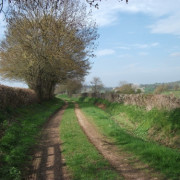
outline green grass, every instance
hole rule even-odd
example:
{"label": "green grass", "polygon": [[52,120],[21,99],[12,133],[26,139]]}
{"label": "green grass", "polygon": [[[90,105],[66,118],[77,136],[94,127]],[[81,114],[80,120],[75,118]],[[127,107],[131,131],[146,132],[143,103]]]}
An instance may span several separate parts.
{"label": "green grass", "polygon": [[[79,102],[81,107],[83,111],[86,115],[88,117],[92,120],[94,124],[96,124],[100,131],[101,132],[106,136],[113,139],[117,145],[118,146],[123,149],[130,152],[135,155],[140,159],[165,175],[167,179],[179,179],[180,175],[180,152],[177,150],[172,149],[164,146],[162,146],[154,142],[150,142],[142,139],[143,138],[133,136],[129,133],[126,132],[117,122],[112,119],[112,115],[115,115],[117,111],[116,108],[114,109],[112,104],[111,114],[108,113],[92,105],[93,99],[89,100],[91,101],[85,100],[89,102]],[[141,121],[141,118],[142,114],[139,114],[139,108],[137,108],[137,112],[135,112],[137,120],[137,121]],[[130,109],[133,107],[128,107],[129,109],[129,114],[133,113],[134,109]],[[121,104],[119,108],[123,108]],[[116,112],[113,112],[113,108],[114,110]],[[108,110],[110,111],[110,107]]]}
{"label": "green grass", "polygon": [[17,180],[21,179],[25,174],[25,167],[27,167],[31,159],[30,150],[37,141],[37,138],[40,133],[43,124],[47,121],[48,117],[63,105],[65,103],[61,100],[56,98],[50,101],[39,104],[34,104],[23,108],[13,109],[0,116],[6,118],[3,122],[3,127],[5,131],[0,141],[0,175],[1,179],[9,180],[10,179]]}
{"label": "green grass", "polygon": [[173,91],[166,91],[161,94],[169,95],[173,95],[172,94],[176,97],[180,98],[180,90],[174,91],[176,90],[171,90]]}
{"label": "green grass", "polygon": [[65,158],[68,169],[71,173],[74,180],[111,180],[122,179],[111,167],[107,161],[100,155],[96,149],[89,141],[81,129],[77,121],[77,119],[74,112],[74,106],[71,102],[69,106],[63,116],[60,126],[60,137],[63,142],[62,149],[63,155]]}
{"label": "green grass", "polygon": [[171,111],[163,110],[153,109],[150,111],[146,111],[144,108],[131,105],[126,105],[115,103],[111,103],[106,100],[91,98],[84,98],[86,99],[80,98],[81,101],[93,104],[98,103],[102,103],[106,105],[106,110],[105,110],[117,124],[126,131],[133,135],[137,137],[139,137],[145,140],[151,140],[156,141],[162,144],[170,146],[174,148],[180,148],[180,109],[176,109]]}

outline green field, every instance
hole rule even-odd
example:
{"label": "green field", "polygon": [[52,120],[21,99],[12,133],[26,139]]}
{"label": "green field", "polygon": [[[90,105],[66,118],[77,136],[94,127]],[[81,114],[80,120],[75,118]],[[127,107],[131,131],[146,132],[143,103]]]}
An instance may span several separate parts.
{"label": "green field", "polygon": [[161,94],[170,95],[174,95],[176,97],[180,98],[180,91],[174,91],[176,90],[172,91],[166,91]]}

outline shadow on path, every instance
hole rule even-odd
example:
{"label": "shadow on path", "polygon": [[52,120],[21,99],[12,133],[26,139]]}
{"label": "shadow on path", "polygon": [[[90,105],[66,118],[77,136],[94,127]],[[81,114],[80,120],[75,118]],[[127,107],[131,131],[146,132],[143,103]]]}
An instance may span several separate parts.
{"label": "shadow on path", "polygon": [[61,119],[65,109],[67,108],[67,104],[65,106],[51,117],[46,124],[42,132],[42,135],[39,143],[36,148],[33,156],[33,160],[32,165],[30,168],[30,175],[25,179],[32,180],[66,180],[68,179],[67,174],[65,168],[65,163],[63,163],[63,159],[61,155],[61,151],[60,147],[61,145],[59,135],[59,127]]}

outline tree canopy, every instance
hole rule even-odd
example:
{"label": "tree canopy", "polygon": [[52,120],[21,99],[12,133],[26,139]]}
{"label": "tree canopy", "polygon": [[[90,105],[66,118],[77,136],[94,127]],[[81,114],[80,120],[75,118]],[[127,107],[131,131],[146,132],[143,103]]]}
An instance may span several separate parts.
{"label": "tree canopy", "polygon": [[38,3],[32,0],[30,4],[23,2],[18,5],[18,9],[12,5],[9,13],[7,19],[8,24],[5,39],[1,42],[0,49],[0,72],[3,77],[11,79],[15,79],[25,81],[31,89],[35,90],[40,100],[44,99],[48,99],[52,97],[56,84],[61,83],[64,81],[75,77],[80,78],[86,75],[90,67],[88,59],[89,57],[93,57],[93,51],[96,46],[94,41],[98,38],[97,29],[95,23],[91,21],[89,14],[86,11],[86,7],[77,0],[68,0],[63,4],[53,1],[48,3],[42,0],[38,0]]}
{"label": "tree canopy", "polygon": [[[98,8],[99,6],[99,2],[103,1],[101,0],[86,0],[86,2],[91,6],[95,6],[93,7]],[[10,4],[14,4],[12,3],[19,4],[23,3],[23,0],[8,0],[8,2]],[[0,0],[0,12],[2,11],[4,6],[4,2],[6,2],[7,0]],[[25,2],[29,4],[33,2],[32,1],[36,2],[37,3],[40,1],[38,0],[26,0]],[[61,3],[61,4],[65,2],[65,0],[58,0],[60,1],[56,1]],[[57,0],[47,0],[49,1],[45,1],[48,3],[53,1],[57,2],[55,1]],[[126,0],[126,3],[128,3],[128,0]],[[117,0],[120,1],[124,1],[122,0]]]}

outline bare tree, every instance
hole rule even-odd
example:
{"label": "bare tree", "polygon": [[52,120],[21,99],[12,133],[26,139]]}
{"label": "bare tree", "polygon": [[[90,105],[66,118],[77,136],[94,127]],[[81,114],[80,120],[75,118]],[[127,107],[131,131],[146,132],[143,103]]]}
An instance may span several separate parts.
{"label": "bare tree", "polygon": [[[0,13],[2,12],[4,5],[5,2],[8,1],[9,4],[19,4],[23,3],[23,0],[4,0],[0,0]],[[98,8],[99,6],[99,2],[103,0],[86,0],[86,2],[91,6],[95,6],[93,7]],[[60,1],[54,0],[47,0],[46,3],[52,2],[53,1],[58,3],[59,1],[62,5],[65,1],[66,0],[58,0]],[[30,4],[33,1],[37,3],[39,3],[39,0],[26,0],[26,3]],[[128,0],[126,0],[126,3],[128,3]],[[122,0],[117,0],[120,1],[124,1]]]}
{"label": "bare tree", "polygon": [[35,90],[40,100],[49,99],[53,96],[54,89],[57,84],[69,79],[76,77],[82,77],[88,73],[86,72],[90,69],[88,58],[94,56],[93,52],[96,46],[95,41],[98,37],[96,25],[92,22],[84,4],[81,4],[79,0],[66,0],[63,4],[58,1],[48,1],[38,0],[38,2],[31,0],[27,1],[23,1],[14,8],[13,4],[7,17],[8,26],[5,39],[0,46],[0,72],[3,77],[11,79],[18,79],[26,82],[31,89]]}
{"label": "bare tree", "polygon": [[91,82],[90,82],[92,86],[92,90],[94,93],[98,93],[102,90],[104,85],[103,84],[99,77],[94,77]]}

